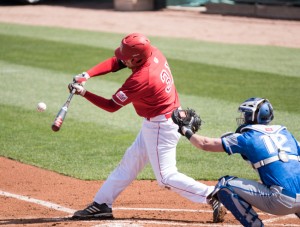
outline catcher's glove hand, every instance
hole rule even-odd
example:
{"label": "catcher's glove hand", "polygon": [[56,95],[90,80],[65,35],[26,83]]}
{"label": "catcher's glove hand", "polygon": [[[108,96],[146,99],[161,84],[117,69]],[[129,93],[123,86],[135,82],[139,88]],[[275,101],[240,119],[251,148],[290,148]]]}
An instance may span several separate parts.
{"label": "catcher's glove hand", "polygon": [[[187,108],[189,109],[185,110],[181,110],[177,109],[173,111],[172,116],[172,118],[173,122],[179,126],[178,132],[182,134],[182,135],[186,135],[186,132],[189,130],[193,133],[197,132],[200,129],[202,121],[199,115],[196,114],[195,110]],[[182,131],[183,127],[185,128],[184,132]]]}

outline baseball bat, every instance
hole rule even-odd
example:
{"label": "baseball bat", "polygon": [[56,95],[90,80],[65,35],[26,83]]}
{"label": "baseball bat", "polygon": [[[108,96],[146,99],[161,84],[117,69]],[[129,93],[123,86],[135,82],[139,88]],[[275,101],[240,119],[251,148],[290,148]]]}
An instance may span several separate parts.
{"label": "baseball bat", "polygon": [[75,94],[76,89],[73,89],[70,93],[69,97],[68,98],[64,104],[59,111],[52,125],[52,130],[55,132],[59,131],[63,123],[67,113],[69,106],[74,94]]}

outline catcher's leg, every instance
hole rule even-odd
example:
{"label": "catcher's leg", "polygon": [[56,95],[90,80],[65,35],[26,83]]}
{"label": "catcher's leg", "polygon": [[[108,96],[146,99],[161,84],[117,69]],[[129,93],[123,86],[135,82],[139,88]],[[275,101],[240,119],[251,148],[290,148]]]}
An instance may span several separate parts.
{"label": "catcher's leg", "polygon": [[217,198],[235,217],[243,226],[248,227],[260,227],[264,226],[261,220],[259,219],[257,214],[253,209],[251,205],[242,199],[235,193],[234,192],[228,184],[229,181],[235,178],[236,177],[232,177],[226,176],[222,178],[221,178],[218,183],[215,190],[212,194],[213,194],[214,198]]}

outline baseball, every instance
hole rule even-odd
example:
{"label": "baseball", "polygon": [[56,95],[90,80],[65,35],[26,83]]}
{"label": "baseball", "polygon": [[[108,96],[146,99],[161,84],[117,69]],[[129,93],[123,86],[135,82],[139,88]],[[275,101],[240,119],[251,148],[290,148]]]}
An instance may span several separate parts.
{"label": "baseball", "polygon": [[47,107],[45,103],[41,102],[39,103],[38,103],[37,107],[37,111],[41,112],[45,111]]}

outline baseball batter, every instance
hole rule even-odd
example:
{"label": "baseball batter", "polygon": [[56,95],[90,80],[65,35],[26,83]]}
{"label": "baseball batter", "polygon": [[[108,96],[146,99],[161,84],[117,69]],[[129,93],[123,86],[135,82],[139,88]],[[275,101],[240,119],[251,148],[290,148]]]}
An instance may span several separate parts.
{"label": "baseball batter", "polygon": [[[173,77],[168,62],[162,53],[155,47],[151,45],[149,39],[143,35],[138,33],[132,33],[123,38],[120,45],[115,51],[116,55],[102,62],[85,72],[74,77],[74,83],[69,84],[69,89],[76,88],[76,93],[82,96],[89,101],[100,108],[109,112],[114,112],[131,103],[134,107],[136,112],[139,116],[144,118],[141,129],[134,142],[126,151],[120,163],[110,175],[96,194],[93,203],[84,209],[74,213],[73,218],[79,219],[104,218],[112,218],[112,207],[114,202],[118,196],[137,176],[140,171],[150,162],[159,186],[167,188],[192,201],[198,203],[207,203],[206,198],[214,189],[214,187],[203,184],[179,172],[176,166],[176,146],[179,140],[180,136],[177,125],[173,123],[171,116],[172,112],[180,107],[180,101],[175,87]],[[130,68],[133,72],[126,80],[122,86],[113,94],[111,99],[107,99],[96,95],[88,91],[82,86],[89,78],[106,74],[111,72],[115,72],[126,67]],[[214,221],[219,222],[223,220],[221,213],[223,207],[217,206],[218,208],[214,213]]]}
{"label": "baseball batter", "polygon": [[228,133],[221,138],[210,138],[194,134],[192,126],[194,125],[194,119],[199,119],[198,114],[183,121],[177,111],[174,112],[175,118],[174,122],[178,124],[183,133],[190,141],[195,146],[203,150],[217,152],[225,151],[228,155],[235,154],[240,154],[258,173],[262,183],[232,176],[225,176],[220,178],[215,190],[209,197],[213,197],[219,200],[236,218],[244,226],[263,226],[262,220],[258,218],[258,214],[254,211],[253,206],[265,212],[278,215],[296,214],[300,219],[300,145],[286,127],[279,125],[268,125],[274,118],[272,105],[267,99],[259,98],[250,98],[244,102],[239,106],[239,110],[242,114],[242,117],[237,119],[240,126],[235,133]]}

